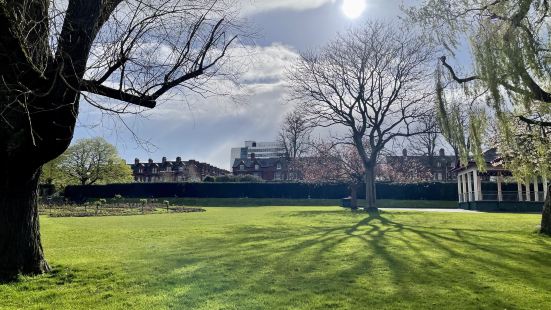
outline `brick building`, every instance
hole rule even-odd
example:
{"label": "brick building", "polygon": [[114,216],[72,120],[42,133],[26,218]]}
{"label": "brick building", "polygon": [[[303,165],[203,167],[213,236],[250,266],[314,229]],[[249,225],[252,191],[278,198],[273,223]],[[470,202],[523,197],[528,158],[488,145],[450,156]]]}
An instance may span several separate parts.
{"label": "brick building", "polygon": [[139,159],[136,157],[134,164],[130,164],[135,182],[187,182],[185,181],[196,182],[201,181],[207,176],[219,176],[229,174],[230,172],[224,169],[218,168],[206,163],[199,162],[195,160],[182,161],[181,157],[177,157],[175,161],[167,161],[166,157],[163,157],[161,163],[155,163],[151,158],[145,163],[141,163]]}
{"label": "brick building", "polygon": [[[422,155],[409,155],[405,148],[402,152],[402,156],[386,156],[380,165],[388,165],[394,168],[397,172],[406,171],[403,173],[416,174],[419,179],[425,179],[422,181],[455,181],[457,177],[457,173],[453,170],[457,164],[457,158],[453,155],[446,155],[444,149],[440,149],[439,154],[434,156]],[[414,167],[413,171],[410,169],[405,169]]]}
{"label": "brick building", "polygon": [[278,158],[257,158],[253,152],[250,158],[235,158],[232,167],[233,174],[237,176],[242,175],[251,175],[256,176],[266,181],[288,180],[288,175],[287,162],[284,157]]}

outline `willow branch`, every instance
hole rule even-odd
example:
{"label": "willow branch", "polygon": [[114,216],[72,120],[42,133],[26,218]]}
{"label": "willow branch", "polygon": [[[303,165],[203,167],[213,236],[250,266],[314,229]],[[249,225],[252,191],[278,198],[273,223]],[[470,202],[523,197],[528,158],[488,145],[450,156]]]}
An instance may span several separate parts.
{"label": "willow branch", "polygon": [[443,66],[446,67],[452,76],[453,79],[457,82],[463,84],[461,83],[466,83],[480,78],[477,76],[476,75],[464,78],[459,78],[456,74],[454,70],[446,61],[446,56],[443,56],[439,58]]}

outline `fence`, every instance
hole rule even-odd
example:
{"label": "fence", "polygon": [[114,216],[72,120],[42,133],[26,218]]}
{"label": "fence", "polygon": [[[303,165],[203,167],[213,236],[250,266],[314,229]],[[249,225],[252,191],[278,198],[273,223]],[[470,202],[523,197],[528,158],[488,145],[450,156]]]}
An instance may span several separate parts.
{"label": "fence", "polygon": [[[544,202],[545,200],[545,192],[530,192],[526,198],[526,192],[510,191],[502,191],[501,194],[497,191],[483,191],[478,193],[479,197],[477,201],[502,201],[517,202],[521,201]],[[464,202],[468,197],[469,201],[475,201],[475,193],[476,192],[472,191],[464,194]]]}

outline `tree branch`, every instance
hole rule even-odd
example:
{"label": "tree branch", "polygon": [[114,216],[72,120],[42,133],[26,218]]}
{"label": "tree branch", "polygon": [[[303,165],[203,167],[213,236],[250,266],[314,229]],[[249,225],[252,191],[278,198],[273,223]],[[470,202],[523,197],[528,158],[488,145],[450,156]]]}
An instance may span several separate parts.
{"label": "tree branch", "polygon": [[92,93],[114,99],[119,100],[143,107],[152,108],[156,107],[156,102],[154,98],[150,96],[146,95],[139,96],[127,93],[121,90],[114,89],[100,84],[94,81],[85,80],[81,80],[80,86],[80,90]]}
{"label": "tree branch", "polygon": [[452,77],[456,82],[461,83],[466,83],[480,78],[477,76],[476,75],[465,78],[459,78],[456,74],[454,70],[446,61],[446,56],[441,56],[440,59],[442,65],[446,67],[452,76]]}
{"label": "tree branch", "polygon": [[535,120],[522,116],[518,116],[519,119],[524,122],[528,124],[536,125],[544,127],[551,127],[551,122],[545,121],[541,121]]}

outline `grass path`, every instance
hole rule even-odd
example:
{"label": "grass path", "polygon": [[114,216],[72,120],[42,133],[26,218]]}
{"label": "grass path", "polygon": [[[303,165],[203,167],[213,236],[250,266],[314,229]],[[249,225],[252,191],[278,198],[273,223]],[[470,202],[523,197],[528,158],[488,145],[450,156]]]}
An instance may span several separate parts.
{"label": "grass path", "polygon": [[527,214],[451,213],[391,211],[374,218],[364,213],[354,213],[334,207],[234,207],[230,208],[209,208],[203,213],[90,218],[41,218],[45,250],[48,260],[56,270],[53,274],[23,279],[19,283],[0,284],[0,309],[303,309],[551,309],[551,239],[533,233],[541,216]]}

